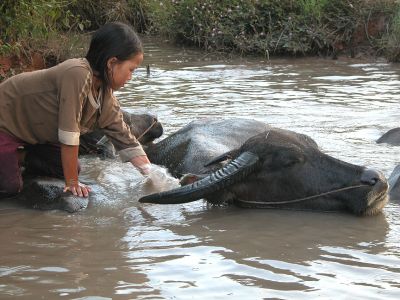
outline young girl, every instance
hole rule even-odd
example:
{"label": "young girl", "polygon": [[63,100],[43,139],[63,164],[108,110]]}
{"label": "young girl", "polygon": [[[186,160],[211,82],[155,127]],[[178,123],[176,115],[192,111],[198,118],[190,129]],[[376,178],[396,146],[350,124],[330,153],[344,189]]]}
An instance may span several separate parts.
{"label": "young girl", "polygon": [[142,63],[143,57],[142,43],[131,27],[121,23],[109,23],[94,32],[86,58],[70,59],[52,68],[19,74],[8,79],[0,84],[0,192],[11,194],[20,192],[22,188],[21,161],[19,154],[21,148],[26,149],[26,170],[44,175],[61,177],[65,179],[65,191],[70,191],[74,196],[88,197],[91,188],[78,181],[79,166],[78,161],[79,135],[101,127],[118,151],[123,162],[130,161],[143,175],[148,173],[150,163],[140,144],[124,122],[119,103],[112,92],[119,89],[131,78],[133,71]]}

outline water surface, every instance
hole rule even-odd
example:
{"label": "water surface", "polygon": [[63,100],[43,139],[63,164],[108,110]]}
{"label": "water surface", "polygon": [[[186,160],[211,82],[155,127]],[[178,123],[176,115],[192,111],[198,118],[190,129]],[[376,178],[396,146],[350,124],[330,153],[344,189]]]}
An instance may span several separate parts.
{"label": "water surface", "polygon": [[[400,216],[398,203],[389,203],[381,215],[363,218],[343,214],[241,209],[233,207],[211,207],[201,201],[183,205],[139,205],[137,200],[143,187],[143,179],[129,164],[84,157],[83,179],[97,182],[93,186],[96,197],[87,210],[73,215],[54,211],[46,212],[24,209],[9,203],[0,203],[0,299],[45,299],[359,299],[397,299],[400,294]],[[204,117],[226,118],[243,117],[264,121],[272,125],[310,135],[325,152],[346,161],[379,169],[387,176],[400,161],[400,148],[374,143],[384,132],[399,125],[399,65],[342,59],[336,61],[319,58],[289,59],[237,58],[223,59],[190,49],[175,48],[159,42],[145,41],[146,55],[144,64],[150,64],[151,75],[147,78],[145,68],[140,68],[126,87],[117,93],[123,107],[134,111],[149,110],[157,114],[168,135],[193,120]]]}

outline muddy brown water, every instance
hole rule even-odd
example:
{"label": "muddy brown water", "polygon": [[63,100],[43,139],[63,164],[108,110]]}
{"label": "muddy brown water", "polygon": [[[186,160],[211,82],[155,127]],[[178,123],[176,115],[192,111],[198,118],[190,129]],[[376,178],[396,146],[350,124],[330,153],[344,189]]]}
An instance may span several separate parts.
{"label": "muddy brown water", "polygon": [[[92,181],[95,197],[87,210],[73,215],[55,211],[44,212],[26,209],[9,202],[0,202],[0,299],[308,299],[398,299],[400,295],[400,203],[389,203],[380,216],[362,218],[344,214],[275,210],[255,210],[230,207],[211,207],[200,201],[184,205],[159,206],[138,204],[137,200],[143,189],[144,180],[130,165],[90,157],[83,159],[83,180]],[[388,175],[400,161],[400,148],[374,142],[386,130],[399,126],[399,64],[340,59],[336,61],[316,58],[286,59],[235,58],[228,60],[215,58],[198,51],[171,47],[160,42],[145,41],[146,55],[144,64],[150,64],[151,75],[147,78],[145,68],[138,69],[132,80],[118,95],[123,107],[138,111],[146,109],[157,114],[168,135],[192,120],[203,117],[246,117],[264,121],[274,126],[293,130],[312,136],[325,152],[349,162],[373,167]]]}

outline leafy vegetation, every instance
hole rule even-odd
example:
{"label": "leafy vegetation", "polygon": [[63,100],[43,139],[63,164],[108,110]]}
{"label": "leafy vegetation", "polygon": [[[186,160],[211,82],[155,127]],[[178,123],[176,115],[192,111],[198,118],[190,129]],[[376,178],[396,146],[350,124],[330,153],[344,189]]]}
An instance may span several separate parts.
{"label": "leafy vegetation", "polygon": [[68,0],[1,0],[0,5],[0,56],[13,54],[26,55],[34,49],[58,61],[70,56],[70,35],[94,30],[106,22],[118,20],[131,23],[140,33],[163,35],[178,43],[193,45],[209,51],[232,52],[269,56],[274,55],[334,55],[344,51],[356,56],[359,52],[385,56],[392,61],[400,61],[400,5],[398,0],[216,0],[94,0],[87,1]]}
{"label": "leafy vegetation", "polygon": [[73,30],[83,30],[87,22],[80,18],[80,16],[72,14],[68,7],[76,1],[46,0],[25,0],[21,1],[7,0],[3,0],[0,4],[0,27],[2,30],[0,33],[1,46],[0,51],[6,52],[22,43],[26,46],[33,41],[44,40],[53,34],[61,31],[63,32]]}
{"label": "leafy vegetation", "polygon": [[382,30],[370,35],[369,26],[378,18],[391,19],[395,7],[398,11],[399,4],[393,0],[370,1],[366,0],[261,0],[222,0],[218,1],[210,0],[199,1],[189,0],[170,0],[168,1],[152,1],[150,18],[152,22],[148,30],[167,35],[176,41],[196,45],[210,51],[237,51],[241,53],[304,55],[327,54],[334,54],[343,49],[351,49],[353,55],[356,47],[365,45],[374,48],[389,30]]}

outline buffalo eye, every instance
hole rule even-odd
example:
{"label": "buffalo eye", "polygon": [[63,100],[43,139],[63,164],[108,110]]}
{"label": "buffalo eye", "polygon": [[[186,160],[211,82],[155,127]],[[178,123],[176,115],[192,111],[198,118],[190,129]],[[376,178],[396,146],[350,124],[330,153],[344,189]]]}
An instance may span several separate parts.
{"label": "buffalo eye", "polygon": [[275,157],[275,161],[274,164],[279,168],[290,168],[295,166],[304,162],[304,155],[301,153],[297,151],[282,151]]}
{"label": "buffalo eye", "polygon": [[292,167],[293,166],[301,162],[301,159],[297,157],[292,157],[282,162],[282,166],[286,168]]}

